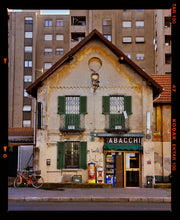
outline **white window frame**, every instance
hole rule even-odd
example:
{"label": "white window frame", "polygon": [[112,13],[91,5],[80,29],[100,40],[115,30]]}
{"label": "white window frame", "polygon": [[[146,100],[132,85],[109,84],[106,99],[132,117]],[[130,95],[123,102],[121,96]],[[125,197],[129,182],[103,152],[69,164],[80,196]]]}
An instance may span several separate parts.
{"label": "white window frame", "polygon": [[51,55],[52,53],[52,48],[45,48],[44,50],[44,54],[47,55]]}
{"label": "white window frame", "polygon": [[125,28],[131,28],[131,21],[123,21],[122,23],[122,27]]}
{"label": "white window frame", "polygon": [[25,32],[25,38],[32,38],[33,37],[32,34],[34,33],[30,32]]}
{"label": "white window frame", "polygon": [[28,53],[32,53],[32,46],[25,46],[24,49],[24,51]]}
{"label": "white window frame", "polygon": [[32,76],[30,75],[25,75],[24,78],[24,82],[32,82]]}
{"label": "white window frame", "polygon": [[46,69],[46,70],[51,68],[52,67],[52,63],[44,63],[44,69]]}
{"label": "white window frame", "polygon": [[23,107],[23,111],[31,111],[31,105],[26,105],[24,106]]}
{"label": "white window frame", "polygon": [[56,40],[64,40],[64,35],[62,34],[56,34]]}
{"label": "white window frame", "polygon": [[144,60],[144,54],[136,54],[136,60]]}
{"label": "white window frame", "polygon": [[32,67],[32,61],[24,61],[24,66],[27,67]]}
{"label": "white window frame", "polygon": [[23,127],[31,127],[31,120],[23,120]]}
{"label": "white window frame", "polygon": [[136,21],[136,28],[144,28],[144,21]]}
{"label": "white window frame", "polygon": [[123,37],[123,43],[132,43],[132,37]]}
{"label": "white window frame", "polygon": [[44,40],[47,41],[51,41],[52,39],[52,34],[45,34],[44,36]]}
{"label": "white window frame", "polygon": [[58,54],[62,55],[64,53],[64,49],[62,48],[56,48],[56,56],[57,54],[60,55]]}
{"label": "white window frame", "polygon": [[144,37],[137,37],[135,38],[136,42],[137,43],[144,43]]}

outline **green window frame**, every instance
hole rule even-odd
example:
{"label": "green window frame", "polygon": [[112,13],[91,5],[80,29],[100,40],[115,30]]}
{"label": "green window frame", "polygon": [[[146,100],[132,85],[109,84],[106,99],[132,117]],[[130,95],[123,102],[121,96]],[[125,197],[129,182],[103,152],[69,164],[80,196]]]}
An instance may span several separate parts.
{"label": "green window frame", "polygon": [[[81,168],[79,169],[87,169],[87,142],[73,142],[67,141],[69,142],[57,142],[57,169],[64,169],[68,168],[75,169]],[[68,156],[69,154],[70,156],[70,158],[68,158]],[[73,164],[73,163],[77,163],[78,161],[78,164]],[[74,152],[70,152],[73,150],[74,150]],[[79,147],[76,146],[79,144]],[[76,148],[74,147],[75,145],[76,147]],[[75,155],[77,156],[72,156]],[[68,151],[68,155],[67,154]],[[72,163],[72,167],[71,166]],[[70,160],[72,161],[69,161]]]}
{"label": "green window frame", "polygon": [[80,123],[81,125],[80,119],[81,121],[81,116],[79,115],[83,115],[87,114],[87,97],[85,96],[58,96],[58,114],[63,115],[65,115],[65,125],[64,129],[68,131],[69,130],[83,130],[85,129],[81,129]]}
{"label": "green window frame", "polygon": [[[126,125],[125,120],[126,120],[124,115],[124,111],[126,111],[127,115],[128,116],[132,114],[132,97],[130,96],[118,95],[116,96],[103,96],[102,99],[102,113],[106,115],[108,115],[109,123],[109,127],[106,129],[111,130],[127,130],[128,128]],[[115,110],[115,112],[119,112],[120,113],[112,114],[111,113],[111,100],[110,102],[111,97],[123,97],[123,99],[121,99],[121,104],[124,103],[124,106],[122,106],[116,109],[121,110],[119,111]],[[118,103],[117,101],[118,105],[120,102],[120,98]]]}

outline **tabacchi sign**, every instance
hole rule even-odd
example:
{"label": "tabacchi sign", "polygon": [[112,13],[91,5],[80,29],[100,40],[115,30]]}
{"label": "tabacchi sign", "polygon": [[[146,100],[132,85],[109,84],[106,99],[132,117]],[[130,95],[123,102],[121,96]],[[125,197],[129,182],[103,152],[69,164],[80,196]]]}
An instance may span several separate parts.
{"label": "tabacchi sign", "polygon": [[105,138],[105,144],[141,144],[141,138],[139,137],[107,137],[109,138]]}

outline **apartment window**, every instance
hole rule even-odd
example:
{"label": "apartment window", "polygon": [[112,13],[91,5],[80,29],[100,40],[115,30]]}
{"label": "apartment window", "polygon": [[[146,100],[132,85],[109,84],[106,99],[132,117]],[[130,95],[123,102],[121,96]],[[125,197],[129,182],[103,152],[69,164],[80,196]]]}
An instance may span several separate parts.
{"label": "apartment window", "polygon": [[165,35],[165,44],[166,46],[170,46],[171,44],[171,35]]}
{"label": "apartment window", "polygon": [[52,64],[53,63],[44,63],[44,69],[46,69],[46,70],[50,68],[51,68]]}
{"label": "apartment window", "polygon": [[32,82],[32,76],[30,75],[25,75],[24,78],[24,82]]}
{"label": "apartment window", "polygon": [[25,32],[25,38],[32,38],[32,32]]}
{"label": "apartment window", "polygon": [[44,54],[47,55],[51,55],[52,53],[52,48],[45,48],[44,50]]}
{"label": "apartment window", "polygon": [[56,20],[56,26],[59,27],[63,27],[64,25],[64,20]]}
{"label": "apartment window", "polygon": [[85,33],[83,32],[72,32],[71,35],[71,40],[72,42],[76,41],[80,41],[79,42],[83,40],[85,36]]}
{"label": "apartment window", "polygon": [[136,60],[144,60],[144,54],[136,54]]}
{"label": "apartment window", "polygon": [[25,52],[30,53],[32,52],[32,46],[25,46]]}
{"label": "apartment window", "polygon": [[71,25],[79,25],[83,26],[86,25],[86,17],[84,16],[72,16],[71,19]]}
{"label": "apartment window", "polygon": [[131,21],[123,21],[122,24],[123,28],[131,28]]}
{"label": "apartment window", "polygon": [[171,17],[165,17],[164,20],[164,26],[166,27],[170,27],[171,25]]}
{"label": "apartment window", "polygon": [[56,48],[56,53],[57,55],[60,54],[62,55],[64,51],[64,49],[62,48]]}
{"label": "apartment window", "polygon": [[48,41],[52,40],[52,34],[45,34],[44,37],[44,39]]}
{"label": "apartment window", "polygon": [[57,34],[56,36],[56,40],[64,40],[64,35],[60,34]]}
{"label": "apartment window", "polygon": [[23,120],[23,127],[31,127],[31,120]]}
{"label": "apartment window", "polygon": [[131,59],[131,54],[124,54],[130,59]]}
{"label": "apartment window", "polygon": [[32,61],[24,61],[24,66],[27,67],[32,67]]}
{"label": "apartment window", "polygon": [[27,106],[23,106],[23,111],[31,111],[31,106],[25,105]]}
{"label": "apartment window", "polygon": [[28,94],[25,88],[24,90],[24,97],[28,97]]}
{"label": "apartment window", "polygon": [[32,17],[25,17],[25,24],[32,24],[33,22],[33,21]]}
{"label": "apartment window", "polygon": [[136,28],[144,28],[144,21],[136,21]]}
{"label": "apartment window", "polygon": [[137,43],[144,43],[144,37],[137,37],[135,38],[136,42]]}
{"label": "apartment window", "polygon": [[165,54],[165,64],[171,64],[171,54]]}
{"label": "apartment window", "polygon": [[45,27],[51,27],[52,25],[52,20],[45,20]]}
{"label": "apartment window", "polygon": [[132,37],[123,37],[123,43],[132,43]]}
{"label": "apartment window", "polygon": [[112,39],[112,19],[103,19],[103,34],[105,38],[106,36],[106,40],[107,38],[110,42]]}
{"label": "apartment window", "polygon": [[106,34],[102,35],[108,40],[111,41],[112,39],[112,38],[111,34]]}

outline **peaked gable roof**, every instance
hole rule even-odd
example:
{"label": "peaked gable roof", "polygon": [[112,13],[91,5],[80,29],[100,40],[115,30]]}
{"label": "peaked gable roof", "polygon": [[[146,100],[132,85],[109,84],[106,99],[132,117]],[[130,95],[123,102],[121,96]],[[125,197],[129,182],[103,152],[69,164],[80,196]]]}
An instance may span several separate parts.
{"label": "peaked gable roof", "polygon": [[76,53],[86,44],[92,39],[98,39],[102,41],[111,51],[119,57],[119,62],[121,62],[129,64],[135,71],[149,82],[149,85],[152,85],[153,89],[153,96],[155,97],[160,94],[163,90],[163,86],[162,88],[151,76],[146,73],[136,64],[130,59],[119,49],[102,35],[100,32],[95,29],[90,33],[79,43],[74,47],[60,59],[49,69],[44,73],[33,83],[29,86],[26,90],[29,94],[35,97],[37,97],[37,89],[45,79],[49,77],[56,70],[62,65],[66,62],[69,62],[72,58],[75,53]]}

